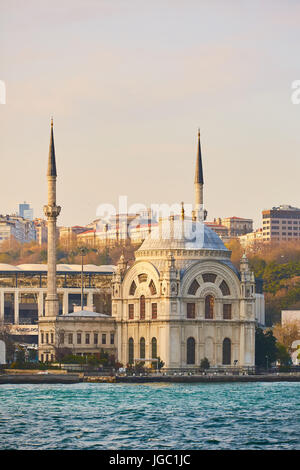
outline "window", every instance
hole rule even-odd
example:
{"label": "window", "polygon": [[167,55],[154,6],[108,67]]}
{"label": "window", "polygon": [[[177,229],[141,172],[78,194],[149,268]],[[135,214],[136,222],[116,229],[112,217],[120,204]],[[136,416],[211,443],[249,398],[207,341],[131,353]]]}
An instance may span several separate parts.
{"label": "window", "polygon": [[189,337],[187,340],[187,364],[195,364],[195,340],[193,337]]}
{"label": "window", "polygon": [[147,276],[148,278],[147,274],[143,273],[141,274],[139,274],[138,277],[139,283],[146,282],[147,280]]}
{"label": "window", "polygon": [[88,333],[86,333],[85,338],[85,342],[86,344],[90,344],[90,334]]}
{"label": "window", "polygon": [[231,341],[229,338],[225,338],[223,342],[223,353],[222,364],[225,365],[230,365],[231,363]]}
{"label": "window", "polygon": [[53,344],[54,340],[54,334],[52,333],[50,334],[51,344]]}
{"label": "window", "polygon": [[41,344],[45,343],[44,342],[44,333],[41,333]]}
{"label": "window", "polygon": [[130,295],[134,295],[136,290],[136,285],[135,281],[133,281],[130,287],[129,295],[130,293]]}
{"label": "window", "polygon": [[113,345],[114,345],[114,333],[111,333],[110,336],[110,344]]}
{"label": "window", "polygon": [[140,318],[141,320],[145,319],[145,297],[143,294],[140,298]]}
{"label": "window", "polygon": [[140,340],[140,357],[141,359],[145,359],[145,338],[142,337]]}
{"label": "window", "polygon": [[128,307],[128,315],[129,319],[134,319],[134,304],[129,304]]}
{"label": "window", "polygon": [[64,344],[65,340],[64,342],[65,339],[65,336],[63,332],[59,332],[59,338],[60,344]]}
{"label": "window", "polygon": [[203,279],[204,282],[208,282],[213,283],[215,282],[217,276],[214,274],[210,273],[206,273],[202,275]]}
{"label": "window", "polygon": [[102,334],[102,344],[106,344],[106,334]]}
{"label": "window", "polygon": [[134,342],[133,338],[129,338],[128,345],[128,360],[129,364],[133,364],[134,360]]}
{"label": "window", "polygon": [[199,284],[197,280],[195,279],[194,279],[189,288],[188,293],[190,295],[195,295],[197,291],[198,287],[199,289]]}
{"label": "window", "polygon": [[48,345],[49,341],[49,335],[50,334],[46,333],[46,342]]}
{"label": "window", "polygon": [[205,299],[205,319],[213,319],[214,313],[214,297],[211,295],[207,295]]}
{"label": "window", "polygon": [[94,333],[94,343],[95,345],[98,344],[98,333]]}
{"label": "window", "polygon": [[195,317],[195,303],[187,303],[187,318],[189,318],[194,319]]}
{"label": "window", "polygon": [[73,342],[73,335],[74,334],[70,333],[68,335],[68,344],[72,344]]}
{"label": "window", "polygon": [[225,296],[230,295],[230,291],[228,286],[226,282],[223,280],[219,287],[220,287],[221,291],[224,297]]}
{"label": "window", "polygon": [[231,319],[231,304],[223,304],[223,319]]}
{"label": "window", "polygon": [[81,333],[77,333],[77,344],[81,344]]}
{"label": "window", "polygon": [[152,279],[149,284],[149,288],[151,293],[151,295],[156,295],[157,292],[156,287]]}
{"label": "window", "polygon": [[152,303],[152,319],[157,319],[157,303]]}
{"label": "window", "polygon": [[151,357],[154,358],[152,359],[157,358],[157,341],[155,337],[153,337],[151,341],[151,354],[152,352]]}

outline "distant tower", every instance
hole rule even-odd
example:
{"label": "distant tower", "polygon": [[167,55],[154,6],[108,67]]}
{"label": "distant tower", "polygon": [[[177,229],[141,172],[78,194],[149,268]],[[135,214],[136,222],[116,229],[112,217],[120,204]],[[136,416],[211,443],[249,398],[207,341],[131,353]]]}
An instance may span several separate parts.
{"label": "distant tower", "polygon": [[206,211],[204,211],[203,198],[203,189],[204,181],[203,176],[202,159],[200,139],[200,130],[198,130],[198,140],[197,155],[195,175],[194,185],[195,191],[195,201],[194,214],[197,221],[201,221],[205,220],[206,216]]}
{"label": "distant tower", "polygon": [[55,152],[53,130],[53,119],[51,119],[51,129],[49,150],[48,167],[47,177],[48,181],[48,205],[44,205],[44,213],[47,218],[48,234],[48,266],[47,287],[47,291],[45,311],[45,315],[53,317],[59,315],[59,302],[57,293],[56,278],[56,220],[62,207],[56,205],[56,181],[57,177],[55,156]]}

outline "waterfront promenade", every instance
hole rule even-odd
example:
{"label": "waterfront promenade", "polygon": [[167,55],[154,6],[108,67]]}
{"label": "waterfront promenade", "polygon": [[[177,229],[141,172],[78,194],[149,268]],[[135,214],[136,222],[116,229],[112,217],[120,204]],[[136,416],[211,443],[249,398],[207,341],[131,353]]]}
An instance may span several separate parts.
{"label": "waterfront promenade", "polygon": [[300,372],[275,373],[254,375],[227,375],[217,374],[195,375],[164,375],[160,374],[144,375],[113,375],[115,376],[88,375],[81,373],[74,374],[45,373],[41,374],[35,373],[30,373],[14,374],[10,372],[0,375],[0,384],[72,384],[85,382],[94,383],[108,383],[131,384],[135,383],[139,384],[148,383],[232,383],[265,382],[300,382]]}

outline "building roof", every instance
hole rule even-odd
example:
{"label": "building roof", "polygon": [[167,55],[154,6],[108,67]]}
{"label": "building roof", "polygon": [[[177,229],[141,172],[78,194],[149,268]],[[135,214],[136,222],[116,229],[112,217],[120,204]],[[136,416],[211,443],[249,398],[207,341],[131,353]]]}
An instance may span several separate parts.
{"label": "building roof", "polygon": [[[16,266],[11,265],[7,264],[0,264],[0,271],[27,272],[25,271],[36,272],[48,272],[48,264],[23,264]],[[98,273],[113,274],[115,271],[115,266],[111,265],[101,265],[99,266],[91,264],[87,264],[83,266],[84,272],[94,273]],[[81,272],[81,264],[57,264],[57,272]]]}
{"label": "building roof", "polygon": [[82,317],[105,318],[112,318],[111,316],[106,314],[100,313],[95,312],[86,310],[80,310],[78,311],[72,312],[62,316],[60,318],[78,317]]}
{"label": "building roof", "polygon": [[165,219],[159,222],[159,226],[154,228],[142,244],[138,251],[152,250],[157,249],[164,249],[169,250],[176,249],[193,250],[197,249],[202,250],[219,250],[228,252],[229,251],[215,231],[214,231],[205,224],[198,222],[194,222],[188,219],[184,220],[173,220],[173,230],[172,227],[172,221]]}

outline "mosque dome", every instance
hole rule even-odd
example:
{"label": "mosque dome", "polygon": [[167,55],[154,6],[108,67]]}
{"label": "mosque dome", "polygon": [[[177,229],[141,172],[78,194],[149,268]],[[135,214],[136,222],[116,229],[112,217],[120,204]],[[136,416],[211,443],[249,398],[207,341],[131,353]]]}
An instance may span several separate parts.
{"label": "mosque dome", "polygon": [[160,220],[159,225],[153,229],[149,235],[144,241],[138,251],[161,250],[212,250],[229,252],[220,238],[213,230],[203,223],[194,221],[187,219],[183,220],[179,219],[176,220],[165,219]]}

